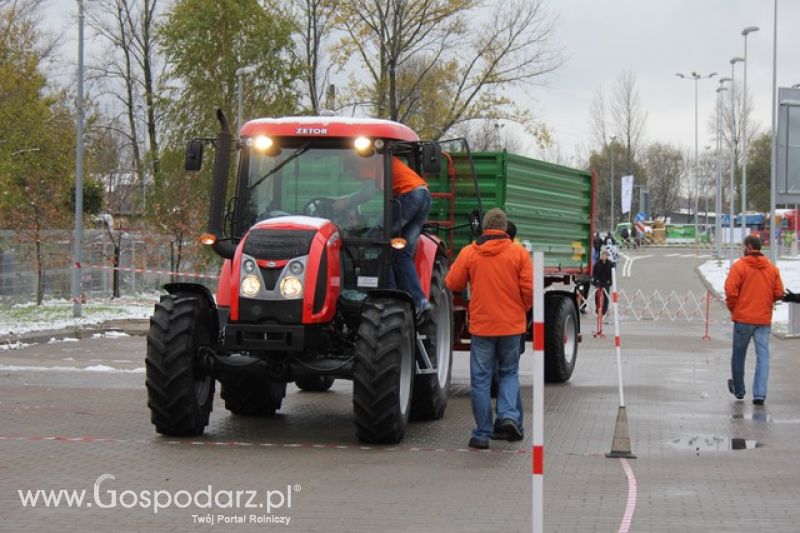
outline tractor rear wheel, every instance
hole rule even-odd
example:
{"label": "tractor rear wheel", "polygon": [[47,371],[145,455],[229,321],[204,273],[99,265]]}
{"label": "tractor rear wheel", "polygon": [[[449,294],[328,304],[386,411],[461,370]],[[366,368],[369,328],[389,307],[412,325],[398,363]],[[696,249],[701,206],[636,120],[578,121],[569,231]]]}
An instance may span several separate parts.
{"label": "tractor rear wheel", "polygon": [[304,391],[313,392],[324,392],[329,390],[334,382],[335,378],[328,376],[303,376],[295,379],[295,383],[298,388]]}
{"label": "tractor rear wheel", "polygon": [[363,306],[356,344],[356,355],[353,374],[353,394],[354,416],[357,436],[363,443],[396,443],[402,440],[408,424],[415,373],[415,359],[413,314],[408,303],[388,298],[369,298]]}
{"label": "tractor rear wheel", "polygon": [[221,395],[227,410],[236,415],[245,416],[272,416],[281,406],[286,390],[286,383],[272,381],[245,376],[222,384]]}
{"label": "tractor rear wheel", "polygon": [[436,373],[415,375],[414,391],[412,402],[412,417],[416,420],[430,420],[442,418],[447,406],[449,394],[453,350],[454,328],[452,295],[445,285],[444,280],[447,273],[447,263],[445,257],[439,257],[434,268],[430,291],[432,308],[431,319],[421,327],[419,333],[425,336],[423,343]]}
{"label": "tractor rear wheel", "polygon": [[545,351],[544,355],[545,371],[545,381],[550,382],[565,382],[569,380],[575,368],[578,349],[578,320],[575,305],[568,294],[552,292],[545,294]]}
{"label": "tractor rear wheel", "polygon": [[151,317],[147,339],[146,370],[146,383],[151,419],[158,433],[174,436],[201,435],[208,422],[214,399],[215,380],[201,368],[201,348],[211,345],[212,311],[204,301],[197,297],[171,294],[162,296]]}

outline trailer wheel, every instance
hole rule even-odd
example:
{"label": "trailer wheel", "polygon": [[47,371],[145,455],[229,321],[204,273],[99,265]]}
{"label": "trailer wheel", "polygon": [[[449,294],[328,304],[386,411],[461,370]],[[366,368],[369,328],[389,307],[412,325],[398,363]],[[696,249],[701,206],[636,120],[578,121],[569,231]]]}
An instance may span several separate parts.
{"label": "trailer wheel", "polygon": [[569,380],[575,367],[578,349],[578,321],[575,306],[569,295],[561,293],[545,293],[545,381],[550,382],[565,382]]}
{"label": "trailer wheel", "polygon": [[447,271],[447,263],[445,257],[439,257],[434,268],[430,291],[432,308],[431,319],[419,332],[427,338],[422,342],[437,373],[415,375],[414,392],[412,400],[412,417],[416,420],[430,420],[442,418],[447,406],[449,394],[453,350],[454,328],[452,295],[445,285],[444,281]]}
{"label": "trailer wheel", "polygon": [[174,436],[201,435],[208,424],[214,398],[215,380],[201,368],[200,349],[211,344],[211,311],[206,303],[197,297],[181,295],[164,295],[156,306],[150,321],[150,327],[147,338],[146,369],[146,383],[151,419],[158,433]]}
{"label": "trailer wheel", "polygon": [[330,389],[334,382],[335,378],[328,376],[303,376],[295,379],[295,383],[298,388],[304,391],[313,392],[324,392]]}
{"label": "trailer wheel", "polygon": [[225,403],[226,409],[235,415],[246,416],[272,416],[281,406],[286,390],[286,383],[266,380],[250,377],[241,377],[236,380],[223,383],[221,389],[221,396]]}
{"label": "trailer wheel", "polygon": [[356,434],[359,440],[368,443],[396,443],[402,440],[408,424],[415,373],[413,316],[408,303],[386,298],[370,298],[364,303],[356,343],[356,354],[353,373],[353,399]]}

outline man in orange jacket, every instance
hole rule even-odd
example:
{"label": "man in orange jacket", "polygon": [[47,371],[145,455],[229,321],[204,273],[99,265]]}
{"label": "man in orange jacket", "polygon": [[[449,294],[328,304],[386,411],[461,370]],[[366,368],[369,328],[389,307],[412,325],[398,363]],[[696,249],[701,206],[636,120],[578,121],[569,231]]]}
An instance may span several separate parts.
{"label": "man in orange jacket", "polygon": [[725,283],[726,305],[731,312],[734,325],[731,367],[733,378],[728,380],[729,391],[739,399],[743,399],[745,394],[744,375],[745,358],[750,339],[754,339],[756,355],[756,365],[753,383],[753,405],[763,405],[767,395],[767,386],[769,371],[769,338],[771,327],[773,303],[783,298],[784,289],[778,268],[761,254],[761,240],[752,234],[744,239],[744,256],[733,264]]}
{"label": "man in orange jacket", "polygon": [[[531,308],[532,288],[532,264],[528,253],[524,248],[512,242],[506,232],[507,222],[505,213],[499,209],[492,209],[486,213],[483,223],[484,233],[478,240],[461,251],[446,277],[445,284],[453,291],[462,291],[470,283],[469,330],[471,335],[470,358],[471,400],[473,413],[476,423],[468,446],[478,449],[487,449],[494,428],[501,430],[507,440],[521,440],[523,436],[523,418],[518,372],[521,338],[526,329],[526,312]],[[499,385],[497,399],[497,421],[492,420],[490,388],[496,360],[499,372]]]}

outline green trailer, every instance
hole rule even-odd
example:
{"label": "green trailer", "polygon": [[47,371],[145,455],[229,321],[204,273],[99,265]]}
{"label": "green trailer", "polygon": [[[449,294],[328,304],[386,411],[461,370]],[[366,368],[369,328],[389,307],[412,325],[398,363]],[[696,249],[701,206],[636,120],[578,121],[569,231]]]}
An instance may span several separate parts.
{"label": "green trailer", "polygon": [[[591,172],[569,168],[502,151],[498,152],[472,152],[469,159],[466,153],[451,153],[455,176],[455,204],[452,217],[454,224],[467,219],[476,206],[473,171],[476,179],[482,212],[495,207],[503,209],[517,228],[517,241],[545,254],[546,275],[560,278],[590,273],[593,202],[593,178]],[[434,197],[430,218],[440,222],[447,221],[452,202],[446,193],[452,189],[451,178],[444,170],[438,180],[428,180]],[[453,231],[452,246],[453,257],[474,238],[468,227],[462,224]]]}
{"label": "green trailer", "polygon": [[[426,176],[434,199],[429,218],[447,245],[450,257],[455,258],[460,250],[475,238],[474,228],[470,228],[468,221],[494,207],[502,208],[517,228],[516,241],[530,249],[545,252],[545,321],[546,327],[545,366],[546,378],[550,381],[559,382],[568,380],[572,373],[577,355],[577,344],[581,339],[576,284],[586,282],[591,272],[591,237],[593,233],[594,177],[591,172],[553,164],[502,151],[498,152],[452,152],[438,177]],[[466,295],[455,295],[456,340],[469,339]],[[458,342],[455,348],[468,349],[467,342]]]}

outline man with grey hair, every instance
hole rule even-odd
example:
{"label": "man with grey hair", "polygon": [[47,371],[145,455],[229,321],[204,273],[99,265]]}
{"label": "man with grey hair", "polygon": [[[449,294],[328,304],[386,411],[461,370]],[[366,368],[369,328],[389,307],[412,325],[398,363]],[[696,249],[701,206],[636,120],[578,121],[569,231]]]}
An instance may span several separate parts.
{"label": "man with grey hair", "polygon": [[[494,430],[498,430],[510,441],[522,440],[523,436],[523,417],[518,374],[521,337],[526,331],[526,311],[531,308],[532,286],[532,265],[527,251],[513,242],[507,234],[507,218],[502,210],[495,208],[487,212],[483,221],[483,234],[473,243],[462,249],[447,275],[445,282],[448,288],[455,292],[464,290],[470,284],[469,314],[471,402],[476,425],[469,443],[472,448],[487,449]],[[492,415],[490,389],[495,365],[498,369],[499,381],[495,422]]]}

